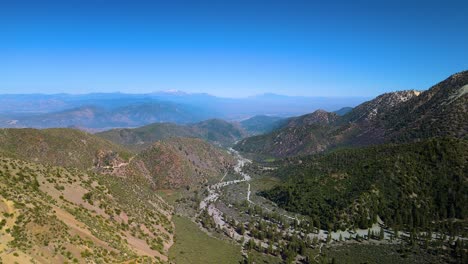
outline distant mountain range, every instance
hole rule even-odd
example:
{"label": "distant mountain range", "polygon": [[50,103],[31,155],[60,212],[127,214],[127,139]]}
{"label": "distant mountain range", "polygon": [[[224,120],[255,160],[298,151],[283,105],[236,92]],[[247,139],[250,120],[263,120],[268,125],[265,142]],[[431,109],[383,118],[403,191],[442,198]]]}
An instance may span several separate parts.
{"label": "distant mountain range", "polygon": [[191,94],[178,91],[169,91],[146,94],[102,93],[78,95],[61,94],[49,95],[38,94],[20,95],[0,95],[0,127],[15,128],[31,127],[36,128],[65,127],[75,127],[94,131],[98,131],[111,128],[123,128],[136,127],[158,122],[170,122],[180,124],[193,123],[213,118],[219,118],[229,120],[240,120],[258,115],[265,115],[286,117],[307,113],[319,108],[331,111],[345,107],[354,106],[366,100],[362,97],[347,97],[337,98],[286,96],[271,94],[266,94],[245,98],[222,98],[200,93]]}
{"label": "distant mountain range", "polygon": [[278,157],[313,154],[336,148],[350,146],[364,146],[392,142],[410,142],[432,137],[449,136],[460,138],[466,138],[468,129],[468,117],[467,113],[468,97],[468,70],[454,75],[425,91],[402,91],[383,94],[374,99],[361,104],[341,116],[335,113],[318,110],[313,113],[290,119],[279,128],[267,134],[247,138],[238,143],[235,148],[242,151]]}
{"label": "distant mountain range", "polygon": [[35,114],[34,113],[24,114],[10,114],[6,117],[0,118],[1,125],[4,127],[23,128],[21,127],[41,128],[72,127],[91,130],[102,130],[107,128],[124,127],[135,127],[157,122],[189,123],[204,120],[211,116],[202,110],[190,106],[177,104],[168,102],[160,102],[154,101],[123,106],[111,109],[97,106],[84,106],[56,112]]}

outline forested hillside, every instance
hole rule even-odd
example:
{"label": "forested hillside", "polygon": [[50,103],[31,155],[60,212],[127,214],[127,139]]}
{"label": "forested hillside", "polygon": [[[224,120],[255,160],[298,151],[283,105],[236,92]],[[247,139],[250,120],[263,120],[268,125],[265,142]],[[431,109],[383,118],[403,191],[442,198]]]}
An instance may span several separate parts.
{"label": "forested hillside", "polygon": [[[406,230],[447,229],[458,234],[466,232],[468,212],[466,208],[468,188],[468,141],[459,139],[445,138],[426,140],[422,142],[398,145],[384,145],[365,148],[338,150],[327,154],[289,159],[277,163],[278,169],[271,174],[283,179],[284,183],[260,194],[273,201],[283,208],[319,219],[323,228],[337,229],[351,227],[367,227],[376,221],[378,215],[388,226]],[[445,221],[448,219],[458,219],[455,221]]]}

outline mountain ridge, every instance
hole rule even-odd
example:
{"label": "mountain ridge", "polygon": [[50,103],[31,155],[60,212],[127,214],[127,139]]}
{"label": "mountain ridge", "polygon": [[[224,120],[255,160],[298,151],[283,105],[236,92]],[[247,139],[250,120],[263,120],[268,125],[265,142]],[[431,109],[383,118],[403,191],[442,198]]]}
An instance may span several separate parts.
{"label": "mountain ridge", "polygon": [[236,124],[219,119],[210,119],[201,122],[183,125],[181,125],[170,123],[156,123],[132,129],[114,129],[97,133],[96,135],[111,141],[131,148],[137,150],[142,150],[150,144],[156,141],[174,137],[182,137],[201,138],[216,145],[225,146],[229,146],[238,140],[246,136],[246,132]]}
{"label": "mountain ridge", "polygon": [[468,102],[468,95],[466,86],[468,82],[468,70],[453,75],[433,86],[428,90],[421,92],[413,90],[409,90],[383,94],[354,108],[344,116],[337,116],[330,122],[312,122],[297,126],[293,129],[284,126],[268,134],[247,138],[241,141],[234,147],[241,151],[277,157],[313,154],[336,148],[347,146],[366,146],[374,144],[381,144],[387,142],[409,142],[431,137],[444,136],[465,137],[468,130],[468,119],[466,106]]}

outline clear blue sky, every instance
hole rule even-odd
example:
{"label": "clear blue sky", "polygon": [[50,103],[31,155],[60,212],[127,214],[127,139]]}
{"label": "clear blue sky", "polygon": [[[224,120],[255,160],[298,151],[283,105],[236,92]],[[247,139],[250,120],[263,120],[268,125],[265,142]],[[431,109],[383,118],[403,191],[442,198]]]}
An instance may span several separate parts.
{"label": "clear blue sky", "polygon": [[171,89],[177,89],[192,92],[204,92],[221,96],[237,97],[268,92],[295,95],[340,96],[374,96],[384,92],[405,89],[424,89],[453,73],[468,69],[468,1],[279,1],[156,1],[72,1],[6,1],[0,1],[0,93],[55,93],[120,92],[139,93]]}

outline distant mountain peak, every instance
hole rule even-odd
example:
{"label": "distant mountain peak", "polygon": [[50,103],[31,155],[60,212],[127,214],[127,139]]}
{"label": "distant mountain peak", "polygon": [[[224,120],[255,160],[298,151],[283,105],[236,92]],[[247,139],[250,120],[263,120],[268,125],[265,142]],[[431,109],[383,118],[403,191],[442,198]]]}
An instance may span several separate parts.
{"label": "distant mountain peak", "polygon": [[174,95],[178,95],[182,96],[185,95],[189,95],[190,93],[180,90],[176,89],[166,89],[168,90],[159,91],[155,92],[155,94],[159,94]]}
{"label": "distant mountain peak", "polygon": [[319,109],[315,110],[312,114],[319,115],[324,114],[328,114],[329,112],[325,110],[321,109]]}
{"label": "distant mountain peak", "polygon": [[330,112],[320,109],[318,109],[312,113],[297,117],[298,118],[292,118],[289,122],[287,126],[290,127],[306,126],[313,125],[326,125],[334,122],[338,119],[338,115],[336,113]]}

